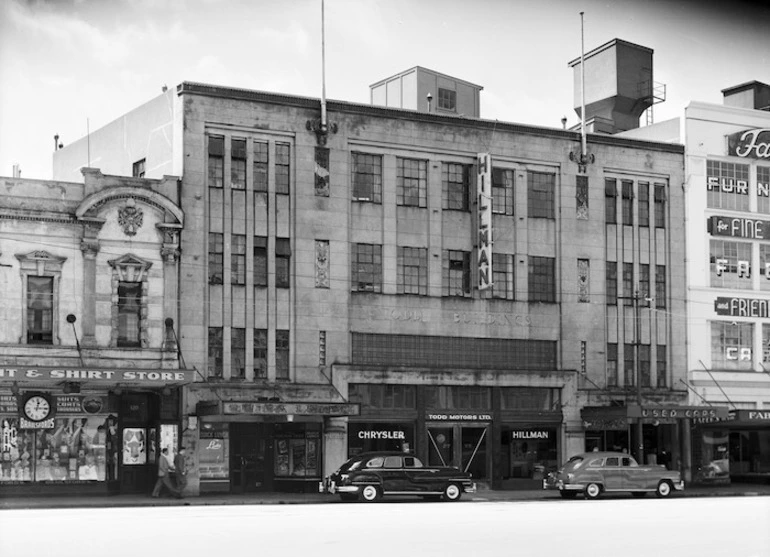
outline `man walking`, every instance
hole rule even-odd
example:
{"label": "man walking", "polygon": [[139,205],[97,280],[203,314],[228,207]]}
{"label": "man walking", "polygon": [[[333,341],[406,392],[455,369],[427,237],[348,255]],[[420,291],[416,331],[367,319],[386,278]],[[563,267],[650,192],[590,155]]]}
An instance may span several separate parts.
{"label": "man walking", "polygon": [[181,494],[172,484],[169,478],[170,471],[170,467],[167,455],[168,455],[168,449],[164,447],[158,460],[158,477],[152,493],[152,498],[158,498],[163,487],[164,487],[174,496],[178,498],[182,498]]}
{"label": "man walking", "polygon": [[182,446],[174,458],[174,466],[175,470],[176,486],[180,494],[184,491],[187,483],[186,475],[187,475],[185,460],[186,448]]}

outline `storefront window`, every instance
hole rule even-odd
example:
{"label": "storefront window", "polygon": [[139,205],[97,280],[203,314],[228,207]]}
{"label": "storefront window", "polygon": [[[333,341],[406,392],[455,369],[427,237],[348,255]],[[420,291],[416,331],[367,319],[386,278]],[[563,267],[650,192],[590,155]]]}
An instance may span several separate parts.
{"label": "storefront window", "polygon": [[229,433],[227,424],[219,424],[207,423],[201,430],[198,448],[199,471],[201,481],[212,480],[227,480],[229,476]]}
{"label": "storefront window", "polygon": [[516,387],[505,387],[501,389],[501,408],[504,410],[525,410],[552,411],[560,408],[560,389]]}
{"label": "storefront window", "polygon": [[414,424],[409,424],[374,422],[365,423],[350,423],[348,427],[348,457],[353,456],[362,452],[375,451],[390,451],[409,452],[414,450]]}
{"label": "storefront window", "polygon": [[729,440],[729,431],[721,429],[704,429],[697,431],[693,438],[693,464],[695,468],[694,481],[703,483],[729,483],[730,479]]}
{"label": "storefront window", "polygon": [[320,451],[320,424],[281,424],[276,426],[274,433],[275,438],[274,461],[274,473],[276,477],[320,477],[320,471],[319,457]]}
{"label": "storefront window", "polygon": [[734,370],[753,371],[753,358],[752,354],[753,342],[754,324],[742,322],[713,321],[711,325],[711,334],[712,338],[711,345],[711,367],[715,370]]}
{"label": "storefront window", "polygon": [[502,432],[501,444],[504,464],[503,469],[503,478],[541,480],[547,472],[555,469],[558,464],[557,459],[557,428],[517,427],[503,427]]}

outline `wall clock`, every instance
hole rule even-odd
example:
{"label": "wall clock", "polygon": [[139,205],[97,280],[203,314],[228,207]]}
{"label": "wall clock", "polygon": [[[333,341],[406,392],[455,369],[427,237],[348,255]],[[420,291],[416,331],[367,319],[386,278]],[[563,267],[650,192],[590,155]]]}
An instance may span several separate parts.
{"label": "wall clock", "polygon": [[40,393],[31,393],[26,396],[22,406],[22,411],[25,418],[33,422],[41,422],[51,417],[53,410],[51,399],[47,395]]}

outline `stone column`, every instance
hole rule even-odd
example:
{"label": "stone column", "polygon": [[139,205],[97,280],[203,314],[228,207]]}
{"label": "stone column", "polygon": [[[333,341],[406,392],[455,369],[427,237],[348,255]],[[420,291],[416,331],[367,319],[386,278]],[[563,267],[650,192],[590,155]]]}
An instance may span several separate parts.
{"label": "stone column", "polygon": [[99,249],[99,241],[96,237],[100,228],[86,225],[80,247],[83,254],[83,298],[82,315],[78,316],[81,320],[83,337],[81,342],[83,346],[96,346],[95,328],[96,316],[96,260]]}
{"label": "stone column", "polygon": [[323,466],[322,476],[326,476],[331,474],[338,469],[341,464],[347,460],[347,428],[348,422],[347,418],[330,417],[324,419],[324,443]]}

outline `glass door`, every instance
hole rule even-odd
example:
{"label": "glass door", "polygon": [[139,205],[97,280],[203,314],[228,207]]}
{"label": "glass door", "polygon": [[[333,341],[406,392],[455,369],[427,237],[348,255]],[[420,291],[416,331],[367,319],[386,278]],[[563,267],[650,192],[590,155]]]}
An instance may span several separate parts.
{"label": "glass door", "polygon": [[457,424],[452,425],[443,424],[439,426],[427,425],[428,446],[428,466],[453,466],[470,473],[476,479],[487,477],[487,426],[468,426]]}
{"label": "glass door", "polygon": [[428,462],[429,466],[456,466],[454,458],[454,432],[452,427],[428,427],[428,439],[429,445]]}
{"label": "glass door", "polygon": [[463,427],[460,428],[462,441],[462,470],[471,474],[474,479],[484,478],[487,474],[486,427]]}

